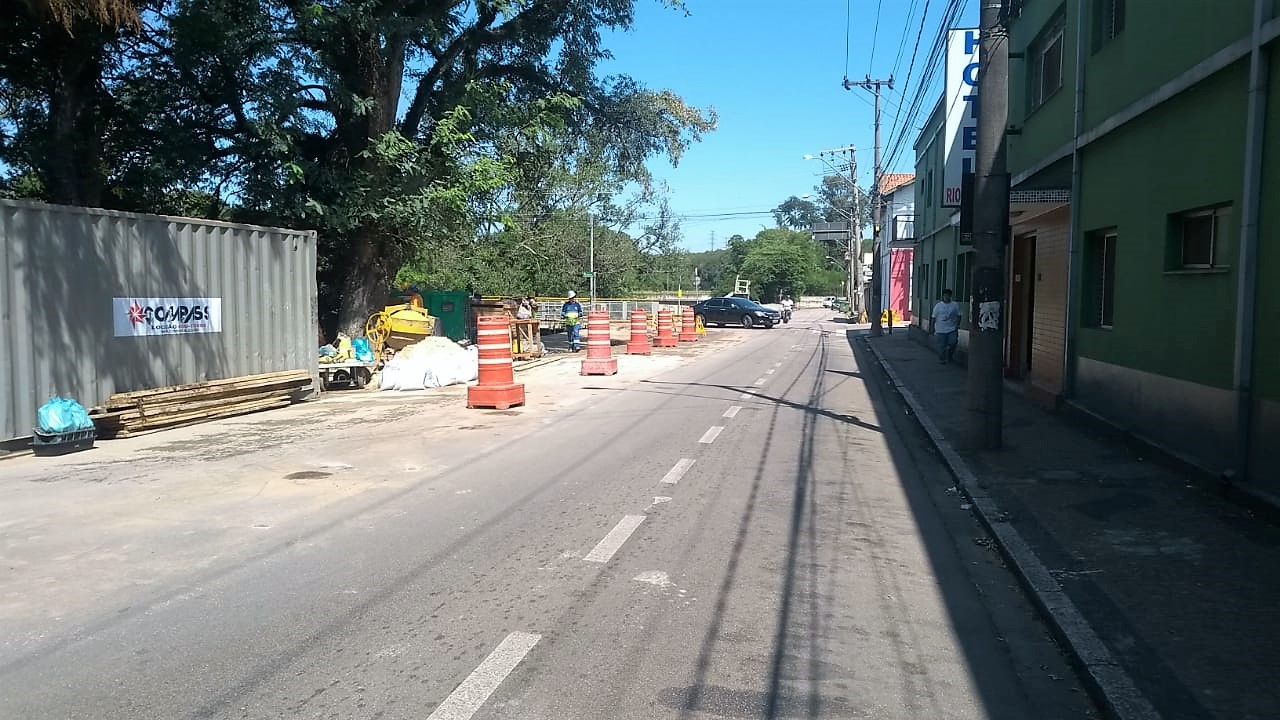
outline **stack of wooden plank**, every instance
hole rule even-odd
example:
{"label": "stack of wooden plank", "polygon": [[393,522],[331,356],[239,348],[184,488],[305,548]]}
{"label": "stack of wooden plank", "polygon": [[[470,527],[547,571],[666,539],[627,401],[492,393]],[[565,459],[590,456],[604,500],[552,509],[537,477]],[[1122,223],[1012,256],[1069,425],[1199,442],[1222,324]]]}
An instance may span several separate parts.
{"label": "stack of wooden plank", "polygon": [[185,385],[165,387],[113,394],[104,406],[92,409],[90,413],[101,437],[125,437],[146,431],[202,422],[286,406],[304,394],[304,390],[313,383],[309,371],[297,370],[231,378]]}

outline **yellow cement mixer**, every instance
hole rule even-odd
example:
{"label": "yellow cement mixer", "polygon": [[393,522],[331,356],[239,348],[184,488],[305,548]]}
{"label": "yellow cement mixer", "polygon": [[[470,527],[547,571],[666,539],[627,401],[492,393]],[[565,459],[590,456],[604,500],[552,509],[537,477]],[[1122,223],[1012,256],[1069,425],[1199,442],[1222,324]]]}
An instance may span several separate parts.
{"label": "yellow cement mixer", "polygon": [[376,355],[381,356],[385,350],[398,351],[433,334],[437,318],[433,317],[423,305],[421,297],[415,293],[411,295],[409,303],[384,307],[384,309],[371,315],[366,325],[366,335]]}

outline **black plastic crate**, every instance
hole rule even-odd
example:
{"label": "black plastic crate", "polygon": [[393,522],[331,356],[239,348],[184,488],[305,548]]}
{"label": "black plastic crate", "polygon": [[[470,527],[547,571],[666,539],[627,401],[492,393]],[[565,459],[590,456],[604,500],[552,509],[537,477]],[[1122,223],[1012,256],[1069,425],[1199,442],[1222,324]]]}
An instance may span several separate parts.
{"label": "black plastic crate", "polygon": [[96,428],[65,433],[44,433],[38,430],[33,431],[33,454],[37,456],[57,456],[92,448],[96,439]]}

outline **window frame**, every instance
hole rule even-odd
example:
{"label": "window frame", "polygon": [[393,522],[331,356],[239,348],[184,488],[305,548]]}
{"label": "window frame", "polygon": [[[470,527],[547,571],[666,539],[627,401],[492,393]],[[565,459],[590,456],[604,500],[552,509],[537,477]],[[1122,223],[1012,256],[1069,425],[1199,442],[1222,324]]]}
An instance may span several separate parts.
{"label": "window frame", "polygon": [[[1031,44],[1026,55],[1029,65],[1028,112],[1032,113],[1041,107],[1065,85],[1065,13],[1061,11],[1054,16]],[[1045,60],[1048,52],[1056,43],[1057,49],[1056,85],[1046,91],[1045,86]]]}
{"label": "window frame", "polygon": [[[1175,229],[1173,264],[1172,270],[1195,271],[1208,271],[1224,269],[1229,266],[1217,262],[1219,248],[1225,222],[1229,220],[1231,213],[1231,206],[1227,204],[1201,208],[1176,214],[1174,218]],[[1202,219],[1209,218],[1208,262],[1188,262],[1188,221]]]}
{"label": "window frame", "polygon": [[1118,230],[1113,228],[1103,232],[1102,238],[1102,257],[1101,268],[1102,272],[1098,325],[1100,329],[1113,330],[1115,323],[1115,299],[1116,259],[1118,240]]}
{"label": "window frame", "polygon": [[1083,327],[1110,331],[1115,329],[1116,291],[1118,240],[1118,226],[1093,230],[1086,235],[1086,252],[1085,267],[1087,275],[1081,289],[1089,294],[1085,298],[1088,313],[1081,323]]}
{"label": "window frame", "polygon": [[1093,32],[1092,45],[1095,54],[1122,34],[1125,28],[1126,8],[1126,0],[1096,0],[1092,3],[1093,17]]}

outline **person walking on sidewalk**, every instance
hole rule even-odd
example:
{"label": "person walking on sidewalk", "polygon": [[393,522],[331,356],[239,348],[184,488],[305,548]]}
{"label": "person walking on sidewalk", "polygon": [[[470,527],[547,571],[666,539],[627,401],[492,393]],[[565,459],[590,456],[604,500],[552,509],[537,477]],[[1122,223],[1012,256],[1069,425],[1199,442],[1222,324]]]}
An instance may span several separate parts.
{"label": "person walking on sidewalk", "polygon": [[958,303],[953,301],[951,289],[943,289],[942,300],[935,304],[931,317],[931,331],[934,335],[940,364],[947,364],[953,361],[955,352],[958,342],[958,327],[960,319],[960,307]]}
{"label": "person walking on sidewalk", "polygon": [[568,337],[571,352],[578,352],[580,348],[580,321],[584,308],[576,298],[576,291],[569,291],[566,302],[562,305],[562,316]]}

